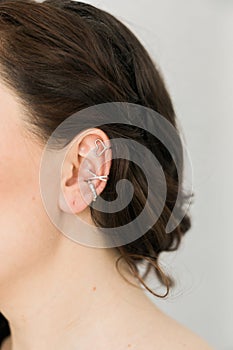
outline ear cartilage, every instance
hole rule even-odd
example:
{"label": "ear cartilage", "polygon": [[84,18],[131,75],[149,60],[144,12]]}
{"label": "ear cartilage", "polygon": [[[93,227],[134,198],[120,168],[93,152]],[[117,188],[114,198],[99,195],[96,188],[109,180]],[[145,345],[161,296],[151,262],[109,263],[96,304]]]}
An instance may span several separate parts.
{"label": "ear cartilage", "polygon": [[[106,150],[111,148],[111,146],[106,146],[104,142],[100,139],[96,139],[95,142],[96,147],[96,151],[95,153],[97,157],[101,156]],[[103,148],[101,152],[99,153],[98,154],[99,146],[97,143],[98,141],[100,142]]]}

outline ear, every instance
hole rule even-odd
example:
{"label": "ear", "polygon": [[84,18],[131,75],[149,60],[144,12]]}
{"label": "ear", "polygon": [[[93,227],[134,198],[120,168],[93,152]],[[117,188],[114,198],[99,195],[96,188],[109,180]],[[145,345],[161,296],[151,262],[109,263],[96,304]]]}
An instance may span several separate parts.
{"label": "ear", "polygon": [[[93,200],[93,194],[87,180],[94,176],[88,171],[90,170],[97,175],[109,175],[110,169],[111,168],[112,154],[111,148],[104,151],[102,141],[106,147],[111,147],[110,141],[106,134],[101,130],[97,128],[92,129],[89,129],[79,135],[74,139],[69,147],[62,165],[59,198],[59,206],[62,211],[69,213],[79,213],[85,209]],[[104,189],[108,181],[103,181],[98,179],[91,181],[95,188],[98,196]],[[100,156],[95,155],[97,150],[97,152]],[[98,143],[96,147],[95,141]],[[101,141],[96,141],[98,139]]]}

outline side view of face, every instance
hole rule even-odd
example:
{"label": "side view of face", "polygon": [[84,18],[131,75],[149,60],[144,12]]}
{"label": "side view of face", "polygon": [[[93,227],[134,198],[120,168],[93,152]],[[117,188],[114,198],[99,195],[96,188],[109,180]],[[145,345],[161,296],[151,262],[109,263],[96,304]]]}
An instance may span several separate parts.
{"label": "side view of face", "polygon": [[[1,229],[0,236],[1,241],[0,248],[0,258],[2,262],[0,268],[0,277],[1,293],[3,292],[6,279],[8,284],[12,282],[16,283],[17,278],[26,273],[30,266],[40,263],[40,260],[45,260],[53,248],[54,243],[55,232],[43,209],[42,203],[40,197],[38,177],[39,173],[40,158],[42,150],[35,143],[31,142],[23,136],[23,132],[20,116],[20,107],[15,97],[1,82],[0,87],[0,116],[1,120],[0,137],[0,191],[1,195],[0,204],[0,225]],[[51,235],[49,238],[44,226],[42,225],[51,226]]]}
{"label": "side view of face", "polygon": [[[7,294],[9,294],[9,285],[16,287],[18,281],[26,274],[33,274],[37,269],[41,269],[52,258],[59,241],[66,239],[51,221],[45,209],[42,201],[39,177],[42,153],[44,148],[25,132],[21,106],[18,102],[17,96],[2,83],[0,83],[0,114],[1,118],[0,159],[0,191],[1,195],[0,206],[1,215],[0,220],[1,234],[0,257],[2,262],[0,269],[0,277],[1,295],[4,291],[6,281],[8,286]],[[55,193],[54,204],[57,201],[59,211],[66,213],[78,214],[80,218],[92,226],[88,204],[92,201],[92,194],[88,185],[85,181],[79,182],[76,178],[86,178],[88,167],[103,174],[109,174],[111,163],[111,152],[108,160],[91,156],[92,146],[97,138],[101,138],[105,142],[109,141],[105,133],[99,129],[89,129],[79,135],[79,142],[75,140],[66,152],[64,158],[61,171],[61,180],[58,193]],[[94,180],[97,196],[103,191],[106,183],[99,180]],[[86,166],[79,166],[85,162]]]}

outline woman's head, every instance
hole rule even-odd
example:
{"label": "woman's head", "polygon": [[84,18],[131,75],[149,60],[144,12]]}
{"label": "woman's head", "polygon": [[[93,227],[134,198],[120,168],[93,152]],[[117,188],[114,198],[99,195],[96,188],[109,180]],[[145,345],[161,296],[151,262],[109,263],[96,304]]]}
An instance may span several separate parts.
{"label": "woman's head", "polygon": [[[39,177],[40,160],[43,147],[53,131],[67,118],[74,113],[95,105],[110,102],[127,102],[147,107],[158,112],[177,129],[176,119],[172,103],[160,73],[144,48],[130,30],[111,15],[90,5],[74,1],[47,0],[42,3],[24,0],[17,1],[0,1],[0,106],[2,127],[1,132],[1,162],[0,175],[1,207],[2,249],[16,256],[14,263],[22,261],[21,268],[23,272],[31,261],[39,261],[43,250],[44,257],[49,257],[59,239],[59,235],[47,217],[40,198]],[[97,138],[108,141],[117,137],[136,140],[150,149],[162,166],[167,182],[167,196],[163,211],[154,226],[138,239],[130,243],[116,248],[138,278],[137,263],[143,261],[148,262],[148,270],[152,265],[160,279],[168,289],[172,282],[160,269],[158,259],[160,252],[176,249],[179,245],[181,237],[191,227],[188,215],[183,215],[183,219],[171,234],[166,234],[165,229],[176,201],[178,190],[178,178],[174,163],[166,148],[148,132],[142,133],[140,128],[118,124],[105,125],[100,128],[87,130],[87,134],[81,137],[69,154],[64,172],[64,178],[68,184],[67,196],[72,203],[76,194],[80,216],[83,210],[98,227],[116,227],[129,222],[139,215],[145,205],[147,192],[147,184],[142,171],[132,162],[122,159],[110,159],[102,170],[103,174],[109,174],[108,182],[99,184],[98,193],[101,197],[110,201],[116,198],[116,183],[124,177],[134,185],[135,193],[130,203],[123,211],[112,214],[102,212],[81,204],[79,191],[68,181],[71,168],[74,164],[76,146],[79,146],[79,156],[85,158]],[[43,233],[43,225],[51,225],[51,238]],[[27,246],[22,247],[22,239]],[[17,230],[23,235],[16,235]]]}

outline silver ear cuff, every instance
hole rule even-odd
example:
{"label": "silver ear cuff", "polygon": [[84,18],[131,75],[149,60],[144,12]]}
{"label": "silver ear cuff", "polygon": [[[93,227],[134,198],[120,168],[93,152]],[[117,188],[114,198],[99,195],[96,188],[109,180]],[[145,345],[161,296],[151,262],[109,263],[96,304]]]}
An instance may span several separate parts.
{"label": "silver ear cuff", "polygon": [[[111,146],[106,146],[104,142],[100,139],[96,139],[95,141],[96,149],[96,156],[98,157],[102,155],[106,150],[111,148]],[[98,154],[99,146],[97,142],[99,141],[100,142],[103,148],[101,152],[99,153]]]}
{"label": "silver ear cuff", "polygon": [[108,179],[108,175],[97,175],[89,169],[87,170],[94,176],[92,177],[91,177],[87,180],[89,181],[98,179],[103,181],[107,181]]}
{"label": "silver ear cuff", "polygon": [[85,180],[87,181],[93,195],[93,201],[96,201],[97,197],[97,193],[94,185],[91,181],[92,180]]}
{"label": "silver ear cuff", "polygon": [[[97,179],[103,181],[108,182],[106,181],[110,178],[109,177],[108,175],[97,175],[92,171],[89,168],[88,170],[92,175],[92,177],[91,177],[86,180],[85,180],[88,184],[93,195],[93,201],[96,201],[97,197],[98,197],[95,186],[94,185],[92,182],[92,181]],[[111,148],[111,146],[106,146],[102,140],[100,139],[96,139],[95,142],[96,148],[95,153],[97,157],[101,156],[106,150]],[[99,149],[99,145],[98,143],[99,141],[103,148],[98,154]]]}

